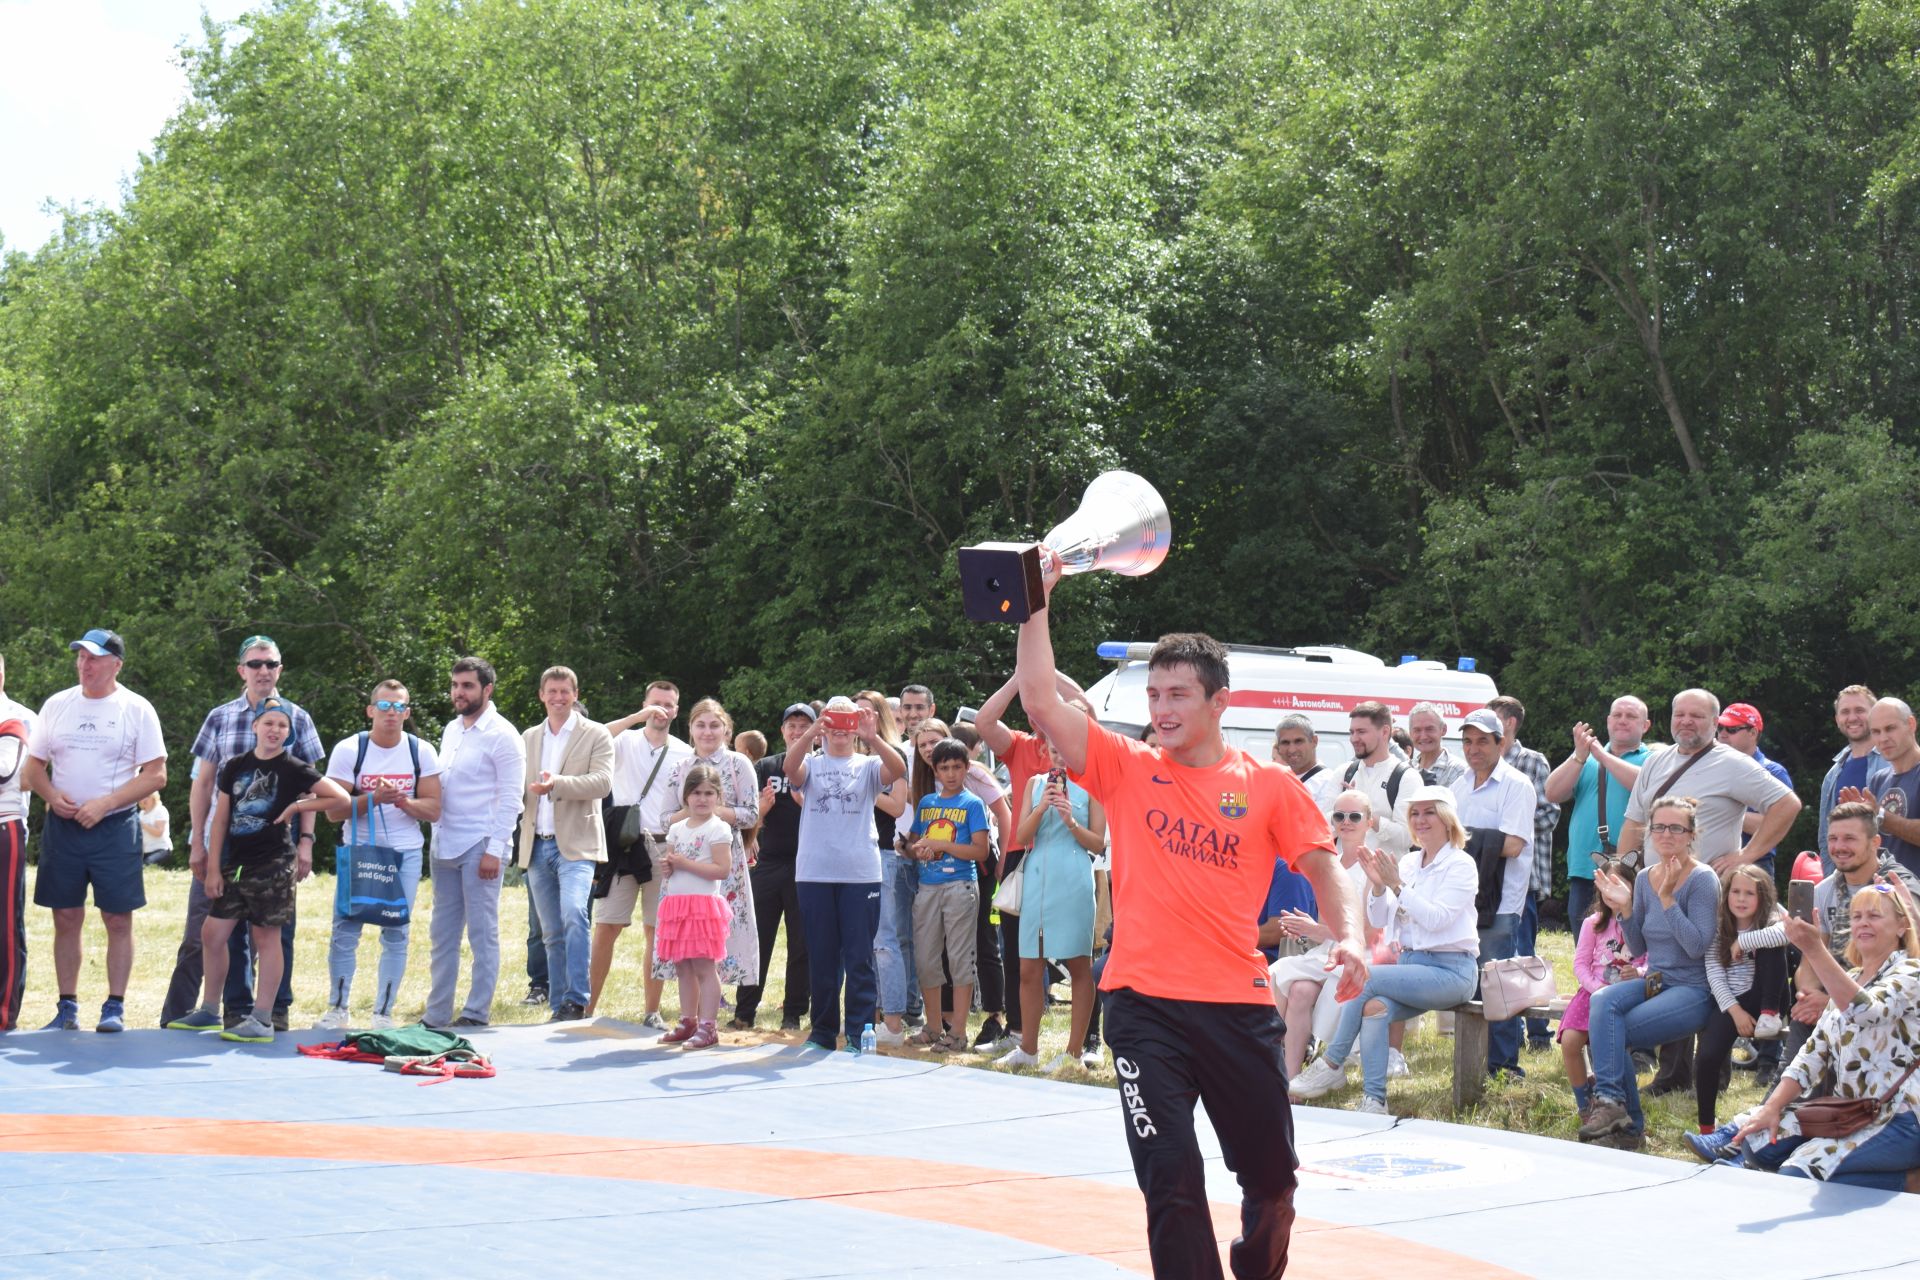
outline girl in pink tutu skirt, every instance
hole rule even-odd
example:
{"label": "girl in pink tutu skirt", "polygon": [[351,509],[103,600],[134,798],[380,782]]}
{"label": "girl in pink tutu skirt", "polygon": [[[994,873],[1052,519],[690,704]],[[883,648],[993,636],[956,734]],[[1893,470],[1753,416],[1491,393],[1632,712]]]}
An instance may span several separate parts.
{"label": "girl in pink tutu skirt", "polygon": [[663,1043],[682,1043],[685,1049],[709,1048],[718,1042],[716,1020],[722,994],[716,964],[725,954],[733,914],[721,890],[732,866],[733,829],[714,814],[722,796],[722,776],[710,765],[696,765],[687,772],[681,793],[688,817],[672,825],[667,834],[669,850],[659,867],[666,880],[661,891],[656,932],[656,958],[675,964],[682,1014],[680,1022],[663,1037]]}

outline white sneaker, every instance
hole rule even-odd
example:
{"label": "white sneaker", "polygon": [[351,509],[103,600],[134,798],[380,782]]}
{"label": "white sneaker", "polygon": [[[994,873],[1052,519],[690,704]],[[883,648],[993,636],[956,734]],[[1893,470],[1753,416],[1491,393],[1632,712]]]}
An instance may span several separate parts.
{"label": "white sneaker", "polygon": [[1347,1085],[1347,1074],[1345,1066],[1334,1066],[1321,1057],[1307,1064],[1300,1073],[1289,1085],[1289,1092],[1293,1097],[1305,1100],[1317,1098]]}
{"label": "white sneaker", "polygon": [[1387,1078],[1402,1078],[1411,1076],[1410,1068],[1402,1051],[1389,1047],[1388,1053]]}
{"label": "white sneaker", "polygon": [[370,1026],[372,1030],[378,1031],[392,1029],[401,1025],[394,1017],[389,1014],[376,1013],[372,1015]]}
{"label": "white sneaker", "polygon": [[1082,1067],[1089,1071],[1099,1070],[1104,1064],[1103,1052],[1098,1048],[1089,1048],[1080,1055],[1079,1062]]}
{"label": "white sneaker", "polygon": [[1063,1051],[1050,1058],[1042,1069],[1045,1074],[1056,1074],[1078,1063],[1076,1058]]}
{"label": "white sneaker", "polygon": [[330,1007],[314,1025],[314,1029],[325,1030],[341,1030],[349,1027],[348,1013],[344,1008]]}
{"label": "white sneaker", "polygon": [[900,1047],[905,1044],[906,1038],[904,1032],[891,1030],[883,1023],[875,1026],[874,1030],[876,1045],[882,1047]]}
{"label": "white sneaker", "polygon": [[1776,1013],[1768,1012],[1763,1014],[1756,1020],[1752,1038],[1759,1040],[1768,1040],[1778,1038],[1785,1028],[1782,1020]]}
{"label": "white sneaker", "polygon": [[1356,1113],[1361,1114],[1386,1116],[1390,1114],[1384,1101],[1364,1094],[1351,1109]]}
{"label": "white sneaker", "polygon": [[994,1066],[1012,1069],[1036,1067],[1039,1061],[1036,1055],[1028,1053],[1016,1043],[1015,1046],[1008,1052],[995,1060]]}

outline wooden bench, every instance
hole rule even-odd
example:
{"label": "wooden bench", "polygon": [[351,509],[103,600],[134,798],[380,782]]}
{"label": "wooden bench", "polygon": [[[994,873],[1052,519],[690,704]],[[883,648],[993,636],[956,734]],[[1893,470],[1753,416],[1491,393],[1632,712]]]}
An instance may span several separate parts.
{"label": "wooden bench", "polygon": [[[1452,1096],[1453,1109],[1457,1113],[1483,1098],[1487,1078],[1489,1025],[1484,1016],[1484,1007],[1481,1001],[1471,1000],[1448,1010],[1454,1017],[1453,1030],[1454,1046]],[[1557,999],[1549,1004],[1528,1008],[1521,1017],[1557,1019],[1567,1005],[1565,999]]]}

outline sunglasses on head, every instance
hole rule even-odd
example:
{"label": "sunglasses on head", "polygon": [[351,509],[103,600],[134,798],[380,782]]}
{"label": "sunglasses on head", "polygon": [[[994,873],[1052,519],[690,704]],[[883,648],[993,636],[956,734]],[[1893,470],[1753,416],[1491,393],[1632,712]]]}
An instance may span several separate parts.
{"label": "sunglasses on head", "polygon": [[404,712],[408,710],[410,705],[408,702],[389,699],[378,699],[372,704],[376,710],[388,712]]}
{"label": "sunglasses on head", "polygon": [[283,665],[281,661],[277,659],[254,658],[245,660],[242,665],[251,670],[278,669]]}
{"label": "sunglasses on head", "polygon": [[1336,811],[1332,812],[1331,817],[1335,821],[1359,822],[1365,820],[1366,814],[1359,812]]}

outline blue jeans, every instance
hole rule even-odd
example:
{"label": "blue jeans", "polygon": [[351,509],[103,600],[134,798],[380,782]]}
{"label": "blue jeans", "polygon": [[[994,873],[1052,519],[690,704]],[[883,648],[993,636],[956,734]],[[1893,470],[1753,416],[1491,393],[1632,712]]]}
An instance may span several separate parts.
{"label": "blue jeans", "polygon": [[[1537,941],[1539,921],[1538,902],[1530,889],[1525,897],[1514,955],[1529,956],[1537,955]],[[1541,1018],[1529,1018],[1524,1021],[1528,1043],[1536,1048],[1546,1048],[1551,1044],[1548,1020]],[[1576,924],[1574,931],[1577,940],[1578,930]]]}
{"label": "blue jeans", "polygon": [[875,985],[873,940],[878,927],[883,883],[802,882],[796,885],[807,947],[811,992],[809,1041],[821,1047],[835,1049],[842,1024],[841,988],[844,977],[845,1024],[851,1042],[857,1045],[863,1027],[874,1020]]}
{"label": "blue jeans", "polygon": [[[1897,1115],[1875,1135],[1846,1156],[1827,1179],[1829,1183],[1895,1192],[1905,1191],[1907,1171],[1920,1167],[1920,1121],[1911,1110]],[[1778,1171],[1789,1176],[1810,1177],[1805,1170],[1789,1166]]]}
{"label": "blue jeans", "polygon": [[531,884],[525,881],[528,898],[528,927],[526,940],[527,968],[530,989],[536,987],[546,990],[549,986],[549,970],[545,939],[542,932],[538,910],[534,905]]}
{"label": "blue jeans", "polygon": [[590,901],[596,863],[586,859],[574,860],[562,856],[553,837],[535,837],[526,878],[546,944],[550,1005],[556,1009],[568,1003],[584,1007],[588,999],[590,950]]}
{"label": "blue jeans", "polygon": [[1592,912],[1594,901],[1594,884],[1591,878],[1581,878],[1570,876],[1568,880],[1568,919],[1571,932],[1578,938],[1582,921]]}
{"label": "blue jeans", "polygon": [[[1523,915],[1518,913],[1496,914],[1491,925],[1480,932],[1479,964],[1520,955],[1519,940]],[[1520,1074],[1519,1053],[1522,1031],[1520,1018],[1514,1018],[1498,1022],[1490,1022],[1488,1028],[1488,1074],[1505,1070]]]}
{"label": "blue jeans", "polygon": [[1669,986],[1658,995],[1648,999],[1643,980],[1630,980],[1608,986],[1592,995],[1590,1009],[1589,1050],[1593,1066],[1593,1097],[1623,1103],[1638,1133],[1645,1129],[1631,1049],[1652,1048],[1698,1034],[1717,1005],[1706,986]]}
{"label": "blue jeans", "polygon": [[[329,949],[329,1006],[343,1010],[347,1007],[357,967],[357,952],[363,929],[363,923],[335,915]],[[373,1009],[376,1014],[391,1016],[407,964],[410,935],[409,924],[381,927],[381,951]],[[415,849],[400,853],[400,876],[402,893],[409,907],[416,901],[423,851]]]}
{"label": "blue jeans", "polygon": [[877,975],[879,1008],[883,1013],[897,1015],[909,1012],[917,991],[912,938],[912,906],[918,889],[918,863],[891,852],[882,852],[882,906],[873,940],[874,966]]}
{"label": "blue jeans", "polygon": [[[1364,1092],[1371,1097],[1385,1101],[1388,1060],[1388,1035],[1390,1024],[1429,1010],[1449,1009],[1471,997],[1478,973],[1474,955],[1464,952],[1409,951],[1402,953],[1395,964],[1373,968],[1358,997],[1341,1005],[1338,1024],[1326,1050],[1326,1060],[1334,1065],[1344,1064],[1357,1036],[1360,1046]],[[1365,1004],[1377,997],[1387,1006],[1384,1016],[1365,1017]]]}
{"label": "blue jeans", "polygon": [[[883,864],[883,913],[892,913],[902,970],[907,990],[904,1010],[910,1017],[923,1014],[924,1000],[917,982],[913,926],[913,908],[919,888],[919,864],[913,860],[895,855]],[[883,997],[883,1007],[892,1010]]]}

